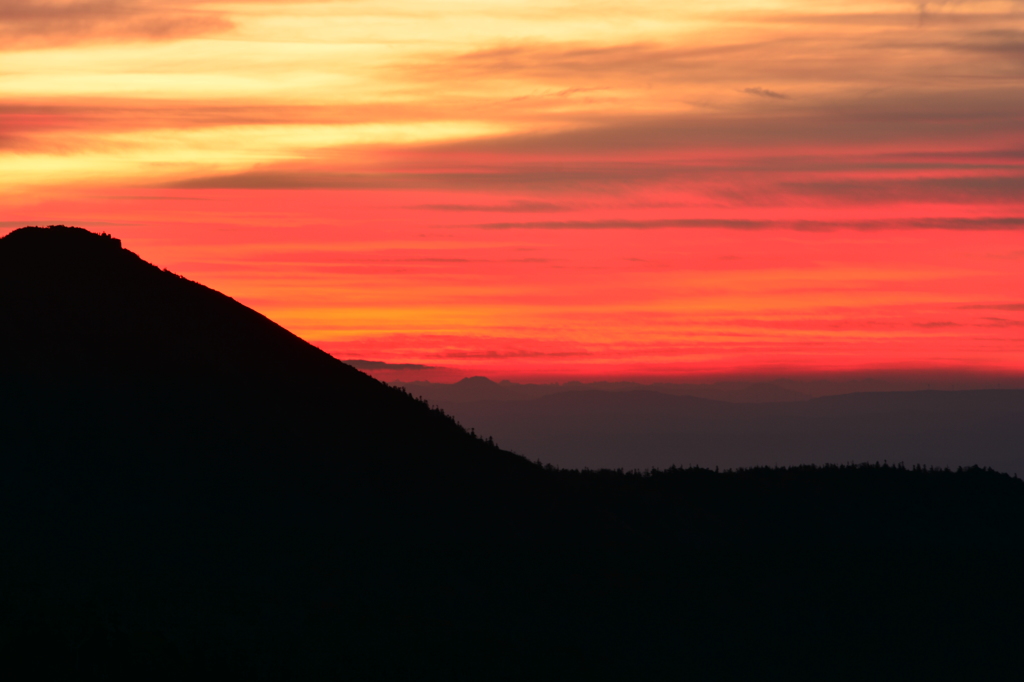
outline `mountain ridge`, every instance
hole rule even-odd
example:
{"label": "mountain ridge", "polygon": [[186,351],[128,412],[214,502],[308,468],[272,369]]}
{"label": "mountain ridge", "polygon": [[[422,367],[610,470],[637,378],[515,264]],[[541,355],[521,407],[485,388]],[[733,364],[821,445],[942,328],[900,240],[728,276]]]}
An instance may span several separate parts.
{"label": "mountain ridge", "polygon": [[[54,391],[86,399],[88,391],[108,386],[114,395],[136,395],[136,399],[153,404],[153,412],[180,410],[195,400],[217,410],[223,423],[202,426],[216,431],[272,428],[285,422],[267,411],[266,405],[277,405],[296,424],[307,423],[310,433],[277,433],[282,450],[290,438],[317,440],[322,459],[343,458],[354,452],[388,452],[389,459],[400,455],[410,469],[422,469],[431,457],[433,466],[455,471],[467,466],[524,471],[533,465],[476,438],[444,413],[345,364],[226,295],[146,262],[113,238],[70,226],[18,229],[0,239],[0,378],[34,385],[50,381]],[[330,456],[333,428],[348,446]],[[416,451],[430,452],[429,457],[412,457]],[[407,428],[394,428],[394,421],[407,422]],[[206,420],[193,410],[191,420]],[[367,458],[363,468],[376,466]],[[180,397],[175,405],[169,396]]]}

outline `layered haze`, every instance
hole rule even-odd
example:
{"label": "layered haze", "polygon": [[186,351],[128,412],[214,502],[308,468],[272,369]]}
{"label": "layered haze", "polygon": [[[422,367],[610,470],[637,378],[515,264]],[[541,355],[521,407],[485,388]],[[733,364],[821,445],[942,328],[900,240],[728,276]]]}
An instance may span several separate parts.
{"label": "layered haze", "polygon": [[113,233],[144,258],[223,291],[342,359],[368,360],[365,370],[387,380],[450,380],[477,374],[523,381],[622,379],[658,381],[699,376],[913,371],[1007,376],[1024,374],[1024,35],[1024,2],[721,2],[711,6],[618,2],[272,2],[7,0],[0,9],[0,206],[3,231],[29,224],[67,223]]}

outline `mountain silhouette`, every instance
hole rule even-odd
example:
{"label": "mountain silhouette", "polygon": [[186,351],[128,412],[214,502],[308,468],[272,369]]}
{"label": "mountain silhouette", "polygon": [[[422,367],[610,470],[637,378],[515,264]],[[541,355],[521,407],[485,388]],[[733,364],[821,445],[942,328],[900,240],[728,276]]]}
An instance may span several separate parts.
{"label": "mountain silhouette", "polygon": [[381,392],[367,376],[339,362],[250,309],[219,293],[149,264],[122,247],[119,240],[78,228],[56,227],[19,229],[0,239],[0,305],[7,330],[0,342],[2,369],[7,372],[78,372],[125,376],[160,373],[221,374],[265,379],[317,377],[372,394]]}
{"label": "mountain silhouette", "polygon": [[68,227],[18,229],[0,240],[0,661],[18,680],[251,680],[796,679],[994,678],[1017,666],[1024,608],[1024,481],[988,469],[934,470],[888,463],[725,471],[692,468],[645,472],[559,470],[529,462],[473,435],[438,409],[360,373],[222,294],[145,263],[110,237]]}
{"label": "mountain silhouette", "polygon": [[410,467],[420,451],[430,458],[429,471],[472,464],[463,455],[472,450],[484,464],[522,469],[533,466],[471,437],[449,417],[343,363],[229,297],[143,261],[113,238],[73,227],[19,228],[0,240],[0,375],[11,381],[27,381],[37,388],[48,380],[63,385],[58,391],[95,390],[102,386],[138,391],[138,400],[163,405],[173,394],[180,405],[217,402],[224,430],[243,433],[253,425],[263,432],[279,423],[288,432],[275,434],[282,439],[300,438],[308,447],[317,439],[336,456],[345,457],[339,446],[357,454],[368,467],[375,451],[381,457],[403,456]]}

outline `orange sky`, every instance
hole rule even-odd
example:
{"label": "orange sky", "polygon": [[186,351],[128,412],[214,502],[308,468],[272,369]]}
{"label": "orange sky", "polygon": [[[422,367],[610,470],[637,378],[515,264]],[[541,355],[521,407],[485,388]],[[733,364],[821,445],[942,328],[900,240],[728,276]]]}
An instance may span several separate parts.
{"label": "orange sky", "polygon": [[63,222],[112,233],[144,258],[229,294],[338,356],[445,368],[379,372],[382,378],[456,379],[471,373],[513,379],[684,378],[695,375],[935,368],[1024,373],[1024,2],[742,2],[690,3],[457,0],[346,0],[335,2],[108,0],[4,0],[0,9],[0,229]]}

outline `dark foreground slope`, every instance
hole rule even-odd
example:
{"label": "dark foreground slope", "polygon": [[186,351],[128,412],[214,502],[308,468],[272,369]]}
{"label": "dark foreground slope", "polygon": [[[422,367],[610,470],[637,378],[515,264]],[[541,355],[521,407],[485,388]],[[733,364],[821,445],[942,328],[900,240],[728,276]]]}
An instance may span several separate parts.
{"label": "dark foreground slope", "polygon": [[880,467],[765,469],[719,474],[698,468],[637,475],[546,470],[471,437],[444,415],[345,366],[226,297],[145,264],[108,239],[72,229],[22,230],[0,240],[0,446],[0,660],[21,679],[719,679],[723,678],[934,679],[996,674],[1016,665],[1024,611],[1024,482],[985,470],[933,471]]}

